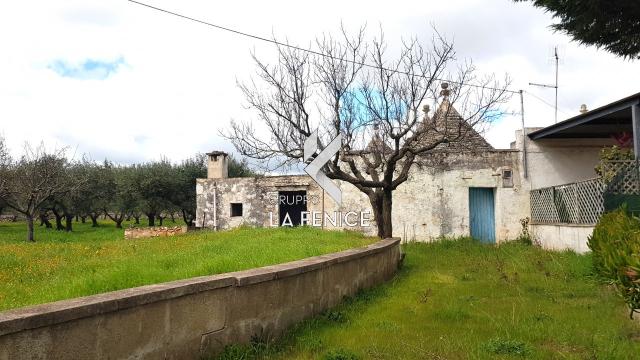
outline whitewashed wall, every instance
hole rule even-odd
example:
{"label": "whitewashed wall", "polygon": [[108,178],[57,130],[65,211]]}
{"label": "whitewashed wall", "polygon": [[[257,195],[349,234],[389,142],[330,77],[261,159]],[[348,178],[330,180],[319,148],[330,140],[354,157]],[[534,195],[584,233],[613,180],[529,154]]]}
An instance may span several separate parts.
{"label": "whitewashed wall", "polygon": [[[500,242],[516,238],[522,230],[520,220],[530,216],[529,191],[537,188],[563,184],[595,177],[594,167],[598,161],[601,148],[612,145],[612,140],[563,139],[532,141],[527,139],[528,178],[524,177],[522,145],[522,131],[517,131],[513,149],[451,154],[441,157],[439,161],[431,166],[413,168],[408,181],[400,186],[394,193],[393,204],[393,235],[406,240],[428,241],[444,236],[469,236],[469,187],[489,187],[495,189],[495,215],[496,241]],[[197,226],[213,227],[213,193],[215,187],[217,194],[217,223],[219,229],[226,229],[244,224],[256,226],[271,226],[270,214],[278,221],[278,206],[272,199],[278,191],[297,190],[306,190],[310,198],[315,198],[307,204],[310,211],[342,212],[355,211],[371,211],[368,198],[351,184],[337,182],[342,191],[343,203],[338,207],[328,195],[323,197],[322,191],[311,178],[301,175],[257,178],[221,179],[199,179],[197,185],[198,213]],[[538,239],[546,248],[559,249],[569,248],[581,252],[585,251],[587,237],[591,232],[586,228],[576,229],[562,225],[547,226],[532,225]],[[242,217],[230,218],[230,202],[243,202],[244,213]],[[513,174],[513,187],[504,187],[501,176],[503,169],[511,169]],[[375,235],[377,231],[373,221],[370,227],[342,227]],[[327,228],[332,228],[330,224],[325,224]]]}
{"label": "whitewashed wall", "polygon": [[[611,146],[616,143],[611,139],[546,139],[534,141],[528,140],[527,147],[529,178],[527,182],[529,190],[552,186],[560,185],[593,178],[597,176],[594,169],[599,161],[599,154],[602,148]],[[561,250],[569,249],[581,253],[588,251],[587,241],[593,230],[593,225],[559,224],[531,224],[531,232],[541,246],[548,249]],[[519,150],[522,146],[522,131],[516,131],[516,145]],[[527,129],[528,134],[536,129]]]}
{"label": "whitewashed wall", "polygon": [[[598,162],[600,150],[605,147],[614,145],[614,141],[610,139],[545,139],[535,141],[527,140],[527,152],[529,175],[528,181],[530,189],[535,189],[564,184],[596,177],[594,169]],[[522,149],[522,131],[516,131],[516,149]],[[527,129],[528,134],[536,129]]]}
{"label": "whitewashed wall", "polygon": [[[441,159],[438,165],[425,167],[414,167],[407,182],[398,187],[394,193],[392,219],[395,236],[408,240],[427,241],[444,236],[469,236],[469,187],[490,187],[495,189],[496,238],[498,242],[517,237],[521,229],[519,221],[529,214],[529,194],[522,191],[521,172],[518,165],[520,153],[510,149],[484,152],[449,155]],[[271,200],[278,191],[306,190],[309,197],[320,201],[310,201],[307,208],[311,211],[340,212],[372,212],[367,196],[348,183],[338,182],[343,198],[342,204],[338,207],[328,195],[324,196],[324,208],[322,204],[323,192],[308,176],[280,176],[278,177],[226,179],[199,179],[197,185],[198,210],[196,224],[210,228],[214,227],[213,193],[216,192],[216,223],[219,229],[226,229],[244,224],[258,226],[271,226],[270,214],[278,221],[278,205]],[[244,213],[242,217],[230,217],[230,206],[231,202],[243,202]],[[511,169],[513,173],[513,187],[502,187],[502,169]],[[373,221],[369,227],[342,227],[375,235],[377,230]],[[325,223],[326,228],[332,228],[331,224]]]}

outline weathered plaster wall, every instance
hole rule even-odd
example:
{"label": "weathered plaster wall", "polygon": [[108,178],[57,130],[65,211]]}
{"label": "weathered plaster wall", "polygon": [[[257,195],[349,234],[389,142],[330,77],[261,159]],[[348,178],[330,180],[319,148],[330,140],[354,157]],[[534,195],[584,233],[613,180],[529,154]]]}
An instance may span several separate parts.
{"label": "weathered plaster wall", "polygon": [[[469,187],[484,187],[495,188],[495,216],[496,238],[498,242],[515,238],[521,230],[519,220],[529,215],[529,200],[528,191],[522,189],[522,181],[518,164],[519,153],[515,151],[493,151],[474,154],[461,154],[447,156],[445,166],[420,169],[416,168],[412,172],[410,180],[400,186],[394,194],[393,220],[394,235],[409,240],[428,240],[444,236],[469,236]],[[513,173],[513,187],[503,187],[502,176],[502,169],[511,169]]]}
{"label": "weathered plaster wall", "polygon": [[[546,187],[560,185],[593,178],[597,176],[594,169],[599,160],[599,154],[602,148],[611,146],[616,143],[611,139],[545,139],[547,140],[527,141],[527,148],[529,176],[527,190],[531,190]],[[588,252],[587,241],[593,230],[593,225],[557,224],[539,224],[531,223],[531,232],[544,248],[558,250],[570,249],[580,253]],[[516,135],[517,140],[515,146],[520,150],[522,145],[522,132],[517,130]],[[536,129],[527,129],[528,133]]]}
{"label": "weathered plaster wall", "polygon": [[579,253],[584,253],[590,251],[587,245],[588,237],[593,233],[594,225],[563,224],[531,224],[531,232],[535,239],[543,248],[557,250],[563,250],[570,249]]}
{"label": "weathered plaster wall", "polygon": [[229,344],[250,342],[252,336],[267,338],[277,337],[294,324],[336,305],[346,296],[353,296],[358,290],[371,287],[391,278],[397,270],[400,259],[399,240],[388,239],[369,246],[288,263],[232,273],[203,277],[147,286],[8,311],[0,313],[0,360],[43,359],[196,359],[212,357]]}
{"label": "weathered plaster wall", "polygon": [[[278,196],[278,191],[291,191],[306,190],[309,201],[307,205],[308,211],[322,211],[322,189],[309,177],[305,175],[292,175],[290,176],[278,176],[251,178],[205,179],[197,179],[196,191],[197,201],[196,226],[221,229],[227,229],[242,225],[266,227],[278,224],[279,215]],[[231,203],[243,203],[243,215],[239,217],[231,217]],[[326,210],[337,208],[328,195],[324,197]],[[355,201],[347,196],[343,202],[343,207]],[[214,202],[214,193],[217,198]]]}
{"label": "weathered plaster wall", "polygon": [[[595,177],[594,167],[598,161],[600,149],[613,144],[612,140],[557,139],[533,141],[527,140],[528,178],[524,177],[522,145],[522,131],[517,131],[513,149],[438,155],[430,155],[429,163],[422,167],[414,166],[409,179],[394,192],[393,215],[394,235],[407,240],[427,241],[443,236],[460,236],[469,235],[469,209],[468,188],[473,187],[494,187],[496,238],[498,242],[516,238],[521,230],[520,219],[530,216],[529,190],[538,188],[563,184]],[[204,224],[208,227],[213,227],[212,212],[212,194],[215,187],[218,194],[218,228],[223,229],[243,224],[270,226],[268,214],[272,213],[277,224],[277,201],[268,202],[280,190],[307,190],[309,197],[317,201],[309,203],[309,210],[322,211],[322,191],[308,176],[282,176],[251,179],[198,180],[198,226],[202,226],[203,216],[208,219]],[[370,211],[369,199],[351,184],[338,182],[343,194],[343,204],[338,206],[326,195],[324,203],[324,211]],[[229,218],[229,202],[247,202],[249,212],[242,218]],[[513,187],[504,186],[501,176],[504,169],[512,169]],[[372,235],[376,234],[375,222],[370,227],[352,228]],[[558,239],[558,247],[564,246],[562,239]]]}
{"label": "weathered plaster wall", "polygon": [[[610,139],[546,139],[534,141],[527,140],[527,149],[530,189],[535,189],[564,184],[596,177],[594,169],[599,160],[599,152],[604,147],[614,145],[614,141]],[[522,149],[521,131],[516,131],[516,149]],[[535,129],[527,129],[528,134]]]}
{"label": "weathered plaster wall", "polygon": [[[496,234],[497,242],[515,238],[520,230],[519,220],[529,215],[529,201],[528,192],[522,190],[523,185],[519,160],[520,152],[512,150],[497,150],[484,152],[441,155],[432,157],[428,165],[414,167],[407,182],[403,184],[394,192],[393,219],[394,236],[409,240],[426,241],[443,236],[460,236],[469,235],[469,210],[468,187],[489,187],[495,189],[495,202]],[[214,228],[213,211],[213,194],[216,194],[217,229],[225,229],[244,224],[255,226],[271,226],[270,214],[273,214],[274,224],[278,222],[277,192],[288,190],[306,190],[309,198],[308,211],[323,211],[322,190],[309,176],[278,176],[259,178],[212,179],[199,179],[197,185],[198,208],[196,225]],[[336,182],[342,191],[343,203],[338,207],[328,195],[324,196],[324,211],[330,213],[334,211],[345,213],[350,211],[371,213],[369,199],[352,185],[344,182]],[[244,212],[243,217],[230,217],[230,206],[231,202],[243,202]],[[502,169],[510,169],[513,173],[513,187],[503,187]],[[343,227],[373,235],[377,233],[375,222],[371,221],[371,227]],[[332,224],[325,223],[326,228],[333,228]]]}

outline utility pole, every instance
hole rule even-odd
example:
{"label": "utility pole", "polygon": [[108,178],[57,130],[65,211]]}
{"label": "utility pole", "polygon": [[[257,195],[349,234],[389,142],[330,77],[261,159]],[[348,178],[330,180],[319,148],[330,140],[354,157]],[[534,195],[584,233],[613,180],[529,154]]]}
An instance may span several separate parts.
{"label": "utility pole", "polygon": [[525,124],[524,111],[524,101],[523,90],[519,90],[521,108],[520,115],[521,113],[522,136],[523,136],[522,141],[523,166],[523,174],[525,179],[528,178],[527,152],[526,141],[527,137]]}
{"label": "utility pole", "polygon": [[556,124],[558,121],[558,68],[559,62],[558,49],[556,45],[554,48],[555,71],[555,85],[544,84],[536,83],[531,83],[530,81],[529,85],[548,88],[554,88],[555,90],[555,115],[554,119]]}
{"label": "utility pole", "polygon": [[555,68],[555,123],[559,122],[558,121],[558,69],[559,59],[558,55],[557,46],[554,47]]}

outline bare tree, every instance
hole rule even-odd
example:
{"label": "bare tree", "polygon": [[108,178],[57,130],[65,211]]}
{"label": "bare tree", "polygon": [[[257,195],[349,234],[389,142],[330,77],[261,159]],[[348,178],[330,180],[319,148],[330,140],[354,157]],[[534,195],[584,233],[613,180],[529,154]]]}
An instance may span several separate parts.
{"label": "bare tree", "polygon": [[11,158],[8,150],[6,146],[4,138],[0,135],[0,216],[3,212],[7,205],[4,199],[6,197],[8,190],[8,170],[11,163]]}
{"label": "bare tree", "polygon": [[7,184],[8,186],[8,173],[7,173],[9,166],[11,163],[11,158],[5,143],[4,137],[0,136],[0,203],[3,203],[3,199],[6,195],[8,189]]}
{"label": "bare tree", "polygon": [[9,164],[3,177],[6,183],[3,198],[8,206],[26,217],[28,226],[27,241],[34,241],[34,220],[44,203],[46,201],[57,195],[63,194],[69,190],[69,184],[66,178],[67,161],[63,150],[50,153],[46,151],[43,145],[33,149],[28,144],[25,148],[25,154],[18,160]]}
{"label": "bare tree", "polygon": [[[284,45],[278,46],[278,63],[270,65],[253,56],[258,68],[258,77],[248,84],[239,84],[250,107],[256,110],[258,122],[232,122],[231,129],[221,134],[231,140],[241,154],[259,160],[269,170],[304,163],[304,141],[317,130],[320,150],[338,135],[342,136],[342,150],[322,169],[329,178],[352,184],[369,198],[380,237],[392,237],[392,192],[408,179],[412,167],[419,163],[429,164],[428,157],[436,151],[453,151],[472,150],[477,146],[489,146],[474,130],[481,130],[497,114],[498,106],[507,99],[509,78],[499,81],[493,76],[478,77],[472,62],[457,62],[453,45],[437,33],[426,47],[415,38],[401,43],[399,51],[391,57],[383,32],[371,41],[366,41],[364,27],[352,37],[342,28],[340,39],[326,35],[316,39],[316,55]],[[429,109],[437,109],[430,116]]]}

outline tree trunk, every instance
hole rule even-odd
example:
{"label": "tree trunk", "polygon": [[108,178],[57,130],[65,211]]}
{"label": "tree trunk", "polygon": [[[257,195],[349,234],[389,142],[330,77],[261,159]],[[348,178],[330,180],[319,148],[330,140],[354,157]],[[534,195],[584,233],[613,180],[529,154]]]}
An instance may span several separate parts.
{"label": "tree trunk", "polygon": [[32,215],[27,215],[27,222],[28,228],[27,241],[34,242],[35,242],[34,237],[34,219]]}
{"label": "tree trunk", "polygon": [[383,189],[382,202],[382,234],[381,238],[390,238],[393,236],[392,231],[392,189]]}
{"label": "tree trunk", "polygon": [[135,224],[140,224],[140,216],[135,216],[134,214]]}
{"label": "tree trunk", "polygon": [[[123,213],[114,212],[113,215],[105,211],[106,216],[116,223],[116,228],[122,228],[122,225],[121,225],[125,217],[125,214]],[[97,214],[96,217],[98,216]]]}
{"label": "tree trunk", "polygon": [[97,221],[99,216],[99,214],[90,214],[89,216],[91,219],[92,223],[92,227],[98,227],[99,225]]}
{"label": "tree trunk", "polygon": [[374,194],[369,197],[372,208],[375,222],[377,226],[377,235],[381,238],[388,238],[392,237],[392,189],[383,189],[375,190]]}
{"label": "tree trunk", "polygon": [[74,215],[65,215],[65,231],[67,232],[71,232],[72,230],[72,224],[74,219]]}
{"label": "tree trunk", "polygon": [[189,226],[193,226],[193,219],[191,216],[187,217],[187,213],[183,208],[182,213],[183,219],[186,225]]}
{"label": "tree trunk", "polygon": [[52,228],[52,225],[48,218],[48,216],[44,214],[41,214],[40,216],[40,220],[41,222],[40,226],[45,225],[47,229],[48,228]]}
{"label": "tree trunk", "polygon": [[148,226],[152,227],[155,226],[155,220],[156,216],[155,213],[149,213],[147,214],[146,214],[148,218]]}
{"label": "tree trunk", "polygon": [[163,221],[165,217],[161,216],[156,217],[158,218],[159,222],[159,226],[163,226]]}
{"label": "tree trunk", "polygon": [[56,230],[64,230],[64,228],[62,224],[62,220],[63,216],[54,209],[52,212],[54,213],[56,224]]}
{"label": "tree trunk", "polygon": [[174,223],[176,222],[175,218],[175,214],[173,212],[170,214],[170,218],[173,224]]}
{"label": "tree trunk", "polygon": [[84,223],[82,224],[86,223],[86,215],[85,217],[84,215],[80,217],[81,221],[81,223]]}

